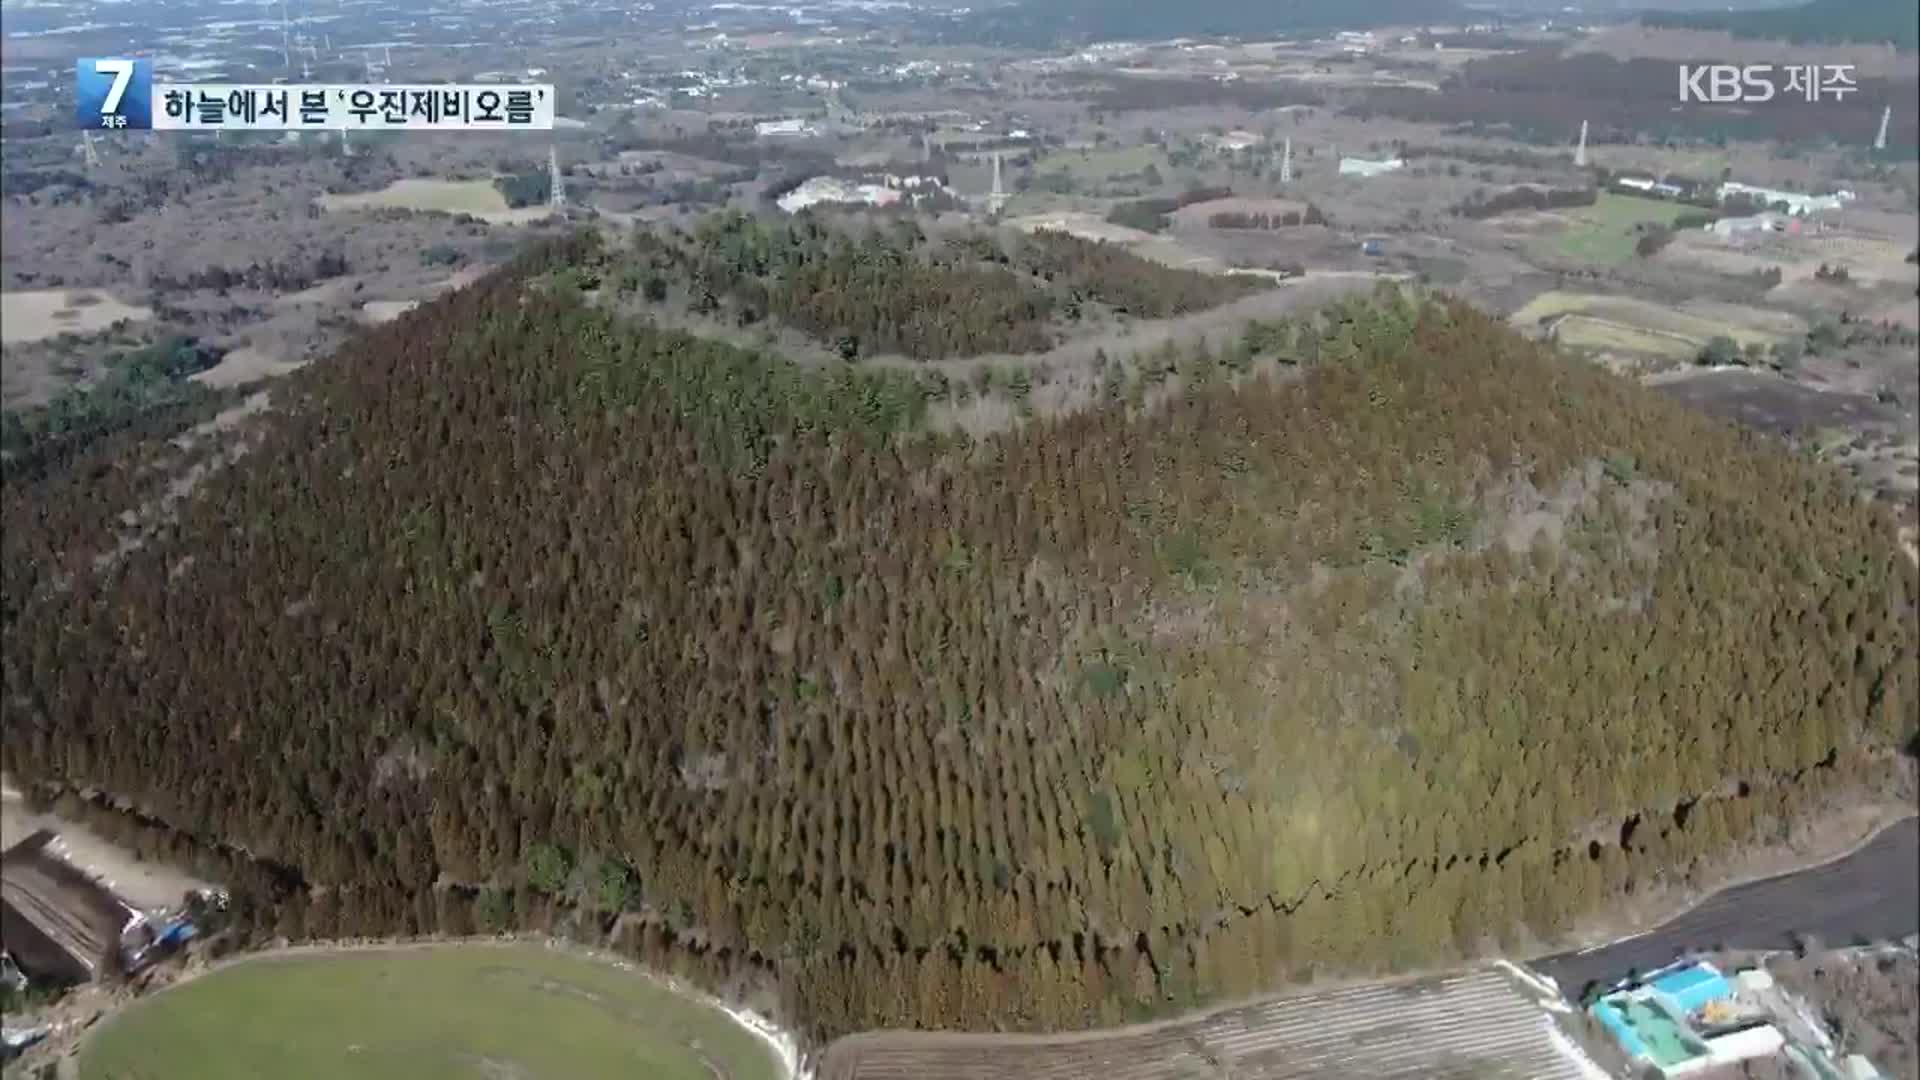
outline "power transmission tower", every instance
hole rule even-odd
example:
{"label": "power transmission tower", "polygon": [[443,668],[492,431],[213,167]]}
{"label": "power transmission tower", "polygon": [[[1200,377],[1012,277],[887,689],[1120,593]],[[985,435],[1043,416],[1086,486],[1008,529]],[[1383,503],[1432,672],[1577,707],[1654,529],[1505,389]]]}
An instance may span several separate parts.
{"label": "power transmission tower", "polygon": [[97,169],[101,163],[93,138],[93,132],[89,129],[83,129],[83,136],[81,148],[83,152],[86,165],[89,169]]}
{"label": "power transmission tower", "polygon": [[997,215],[1001,212],[1008,198],[1003,185],[1002,156],[1001,151],[994,151],[992,158],[993,170],[991,191],[988,197],[988,205],[990,213]]}
{"label": "power transmission tower", "polygon": [[1293,175],[1293,160],[1290,136],[1284,143],[1283,154],[1280,171],[1279,181],[1282,185],[1291,184]]}
{"label": "power transmission tower", "polygon": [[1587,160],[1588,121],[1582,120],[1579,142],[1574,157],[1574,166],[1579,167],[1586,167]]}
{"label": "power transmission tower", "polygon": [[556,212],[564,210],[566,205],[564,182],[557,155],[557,145],[550,144],[549,162],[550,178],[550,206]]}
{"label": "power transmission tower", "polygon": [[1887,147],[1887,143],[1889,131],[1891,114],[1891,106],[1884,107],[1874,146],[1875,151],[1884,151]]}

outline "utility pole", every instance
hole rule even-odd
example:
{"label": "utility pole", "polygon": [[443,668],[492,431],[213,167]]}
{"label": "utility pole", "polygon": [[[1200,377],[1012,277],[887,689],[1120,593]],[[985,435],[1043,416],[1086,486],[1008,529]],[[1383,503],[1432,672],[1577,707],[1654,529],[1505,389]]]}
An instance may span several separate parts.
{"label": "utility pole", "polygon": [[1579,167],[1586,167],[1587,160],[1588,121],[1582,120],[1580,135],[1574,158],[1574,166]]}

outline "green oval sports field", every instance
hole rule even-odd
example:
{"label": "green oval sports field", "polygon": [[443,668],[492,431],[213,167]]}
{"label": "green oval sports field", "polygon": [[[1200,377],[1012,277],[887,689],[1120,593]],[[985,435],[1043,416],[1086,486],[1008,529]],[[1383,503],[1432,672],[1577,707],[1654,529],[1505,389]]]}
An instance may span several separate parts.
{"label": "green oval sports field", "polygon": [[718,1010],[639,974],[537,945],[464,945],[290,954],[249,959],[146,998],[103,1024],[82,1049],[81,1080],[234,1080],[272,1077],[288,1080],[479,1078],[483,1080],[567,1080],[602,1077],[672,1080],[779,1080],[780,1068],[769,1046]]}

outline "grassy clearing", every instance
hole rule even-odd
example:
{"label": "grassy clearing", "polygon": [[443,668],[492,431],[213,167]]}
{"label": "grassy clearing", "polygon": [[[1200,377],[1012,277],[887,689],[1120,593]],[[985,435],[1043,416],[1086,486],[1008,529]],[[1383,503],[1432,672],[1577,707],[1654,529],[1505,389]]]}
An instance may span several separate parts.
{"label": "grassy clearing", "polygon": [[323,209],[335,212],[393,208],[468,214],[493,223],[514,223],[534,220],[550,213],[547,207],[512,208],[491,180],[450,180],[407,178],[398,180],[378,191],[347,194],[323,194],[316,201]]}
{"label": "grassy clearing", "polygon": [[1567,209],[1559,214],[1569,222],[1569,229],[1552,239],[1553,253],[1592,263],[1610,265],[1622,263],[1634,257],[1638,234],[1635,227],[1650,224],[1670,225],[1674,219],[1690,208],[1676,203],[1603,192],[1593,206]]}
{"label": "grassy clearing", "polygon": [[1151,164],[1164,175],[1170,174],[1171,167],[1162,151],[1150,145],[1134,145],[1121,148],[1080,151],[1065,151],[1048,155],[1039,162],[1034,170],[1036,174],[1064,170],[1083,183],[1106,183],[1118,177],[1139,173]]}
{"label": "grassy clearing", "polygon": [[1723,303],[1701,303],[1676,309],[1630,297],[1552,290],[1540,294],[1510,318],[1511,324],[1528,330],[1560,317],[1557,334],[1563,345],[1665,356],[1692,356],[1714,336],[1727,335],[1744,347],[1750,343],[1766,345],[1805,333],[1805,327],[1795,317],[1778,312]]}
{"label": "grassy clearing", "polygon": [[518,1080],[604,1076],[648,1077],[657,1080],[774,1080],[779,1066],[762,1042],[721,1013],[648,979],[589,959],[533,946],[462,946],[296,955],[247,961],[142,1001],[102,1028],[82,1050],[81,1080],[316,1078],[514,1077]]}
{"label": "grassy clearing", "polygon": [[1689,360],[1699,352],[1702,343],[1669,334],[1578,314],[1569,314],[1557,325],[1557,340],[1566,347],[1636,353]]}
{"label": "grassy clearing", "polygon": [[91,334],[110,328],[118,320],[141,321],[151,318],[152,309],[126,305],[99,291],[87,289],[44,289],[0,292],[0,340],[9,345],[44,340],[64,333]]}

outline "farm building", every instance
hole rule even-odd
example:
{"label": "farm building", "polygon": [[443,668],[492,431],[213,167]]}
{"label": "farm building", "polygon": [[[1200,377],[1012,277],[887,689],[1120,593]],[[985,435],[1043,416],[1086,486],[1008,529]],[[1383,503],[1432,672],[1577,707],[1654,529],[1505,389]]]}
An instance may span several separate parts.
{"label": "farm building", "polygon": [[1600,998],[1589,1010],[1637,1067],[1651,1067],[1663,1076],[1685,1076],[1780,1054],[1792,1045],[1770,1008],[1772,981],[1764,972],[1741,972],[1737,985],[1709,963],[1682,963]]}
{"label": "farm building", "polygon": [[1207,142],[1217,153],[1234,153],[1248,150],[1263,144],[1266,140],[1257,133],[1236,129],[1217,136],[1209,136]]}
{"label": "farm building", "polygon": [[145,917],[105,886],[59,855],[54,831],[41,829],[0,855],[0,941],[25,975],[36,981],[67,984],[86,983],[100,975],[105,964],[124,964],[124,949],[130,933],[145,924]]}
{"label": "farm building", "polygon": [[1618,187],[1644,193],[1650,196],[1673,199],[1682,197],[1686,193],[1686,189],[1680,185],[1648,177],[1632,176],[1616,177],[1614,182]]}
{"label": "farm building", "polygon": [[876,183],[861,183],[828,176],[818,176],[806,181],[777,199],[776,203],[784,212],[793,213],[820,204],[864,204],[878,206],[893,205],[902,199],[900,190]]}
{"label": "farm building", "polygon": [[1396,158],[1381,160],[1347,157],[1339,158],[1338,175],[1368,178],[1399,170],[1405,166],[1404,159]]}
{"label": "farm building", "polygon": [[814,133],[812,126],[807,120],[800,118],[789,118],[777,120],[758,122],[755,126],[756,135],[760,137],[793,136],[806,136]]}
{"label": "farm building", "polygon": [[1783,230],[1786,219],[1781,215],[1770,212],[1746,217],[1724,218],[1715,221],[1706,228],[1723,241],[1744,234],[1753,234]]}

